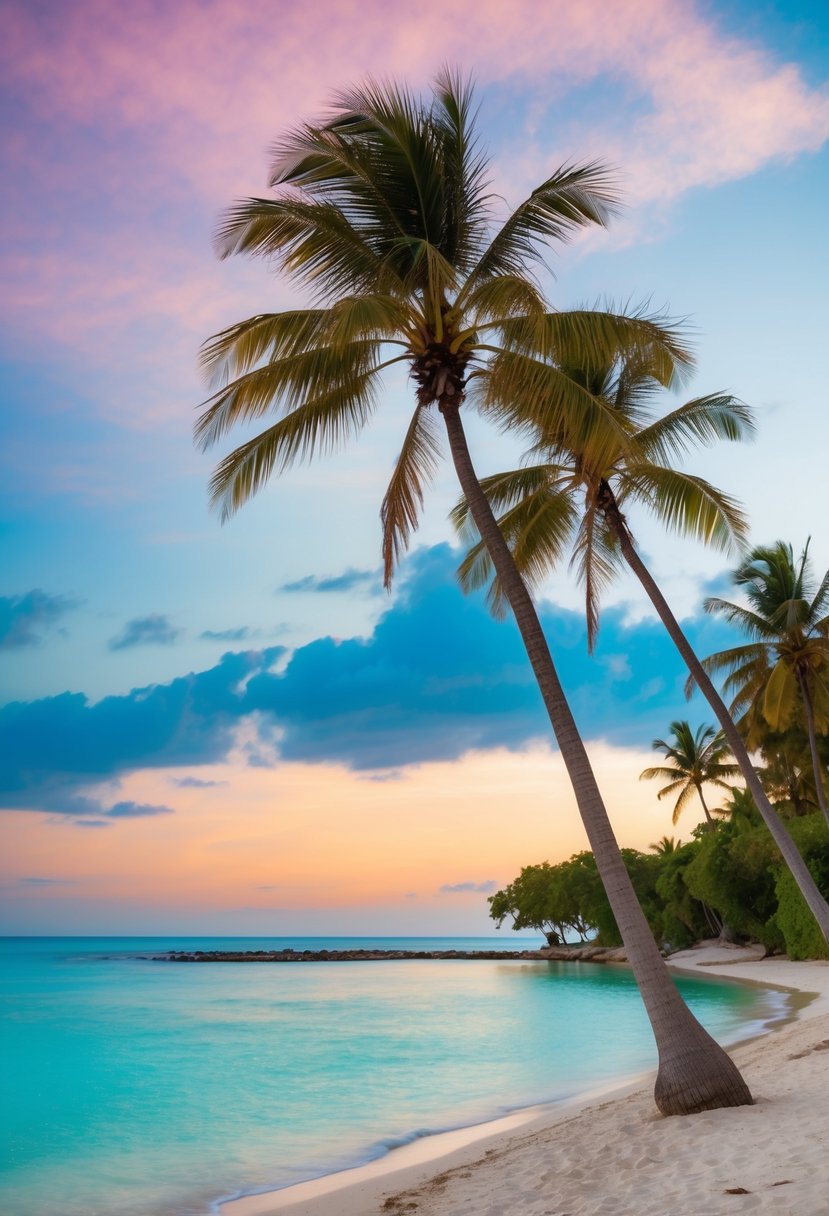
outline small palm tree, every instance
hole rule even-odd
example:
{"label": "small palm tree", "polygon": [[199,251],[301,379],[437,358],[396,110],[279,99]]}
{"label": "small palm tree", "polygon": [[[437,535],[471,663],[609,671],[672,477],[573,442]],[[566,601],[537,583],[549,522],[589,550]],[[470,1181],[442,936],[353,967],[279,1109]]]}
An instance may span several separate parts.
{"label": "small palm tree", "polygon": [[640,779],[667,780],[669,784],[658,791],[658,799],[677,795],[671,822],[676,825],[682,812],[695,794],[699,797],[708,825],[712,828],[715,823],[703,794],[703,785],[712,784],[729,791],[733,789],[725,779],[739,776],[739,767],[723,759],[730,753],[721,732],[717,732],[713,726],[702,724],[694,733],[687,721],[677,720],[670,724],[672,739],[670,743],[656,738],[652,745],[655,750],[662,751],[668,761],[667,765],[646,768],[640,775]]}
{"label": "small palm tree", "polygon": [[791,545],[780,540],[772,546],[756,546],[733,574],[734,584],[745,592],[749,608],[713,596],[705,601],[705,610],[723,616],[754,640],[748,644],[724,651],[702,661],[707,673],[726,673],[725,688],[734,695],[731,713],[743,713],[750,746],[760,743],[763,723],[778,733],[793,724],[799,708],[805,721],[818,805],[829,826],[829,812],[825,790],[826,774],[819,753],[817,735],[829,733],[829,570],[816,587],[808,558],[809,541],[796,561]]}
{"label": "small palm tree", "polygon": [[652,842],[649,846],[652,852],[659,856],[668,856],[677,852],[682,846],[684,842],[673,837],[663,836],[656,842]]}
{"label": "small palm tree", "polygon": [[[497,355],[489,381],[480,388],[483,409],[525,430],[533,442],[527,467],[484,479],[480,486],[495,510],[520,572],[533,583],[541,579],[569,548],[586,593],[588,641],[591,650],[597,633],[599,592],[623,563],[636,575],[713,712],[758,809],[825,938],[829,942],[829,907],[786,827],[771,804],[736,725],[641,556],[623,510],[628,503],[647,507],[666,527],[724,548],[740,546],[746,534],[746,521],[733,499],[701,478],[673,467],[671,461],[702,441],[741,439],[754,430],[749,407],[727,394],[713,394],[692,400],[664,415],[655,417],[651,399],[670,378],[664,365],[671,351],[643,346],[587,359],[564,341],[550,350],[532,352],[525,336],[518,376],[510,372],[517,358],[513,348]],[[594,402],[594,420],[569,410],[548,370],[552,362]],[[479,543],[472,547],[458,573],[465,586],[483,585],[494,573],[486,546]],[[474,534],[466,504],[461,502],[453,515],[457,526]],[[502,610],[503,591],[496,576],[489,589],[494,611]],[[684,365],[675,363],[673,380],[678,379]]]}
{"label": "small palm tree", "polygon": [[[359,434],[375,410],[382,370],[396,363],[406,366],[417,389],[402,446],[381,510],[386,583],[418,520],[424,492],[440,455],[439,422],[443,422],[455,471],[522,635],[657,1042],[660,1060],[655,1093],[659,1108],[669,1114],[751,1102],[750,1092],[729,1057],[695,1020],[676,992],[635,895],[581,738],[571,714],[533,604],[476,477],[460,416],[469,384],[489,381],[499,352],[516,356],[500,368],[498,393],[519,392],[523,346],[545,350],[565,340],[586,358],[624,343],[662,351],[666,374],[689,357],[682,343],[645,318],[585,312],[551,313],[528,268],[541,262],[545,245],[589,224],[606,222],[615,198],[602,166],[565,167],[543,182],[501,225],[493,228],[485,160],[477,149],[470,89],[444,71],[428,104],[393,86],[366,85],[340,96],[326,122],[298,127],[279,146],[270,185],[281,188],[277,198],[244,200],[231,210],[219,233],[219,252],[264,255],[290,278],[315,290],[319,306],[252,317],[213,337],[204,348],[205,366],[218,382],[197,423],[196,436],[205,449],[223,438],[232,427],[276,414],[276,420],[221,460],[212,482],[212,498],[226,517],[287,466]],[[589,434],[606,426],[605,413],[580,386],[551,366],[545,380],[560,381],[561,426],[576,412]]]}

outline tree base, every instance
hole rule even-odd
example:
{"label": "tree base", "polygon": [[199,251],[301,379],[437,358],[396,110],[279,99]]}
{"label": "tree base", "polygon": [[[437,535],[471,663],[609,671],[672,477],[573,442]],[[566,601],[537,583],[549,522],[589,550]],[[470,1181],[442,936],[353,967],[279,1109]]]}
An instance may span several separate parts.
{"label": "tree base", "polygon": [[705,1038],[690,1049],[678,1053],[667,1060],[660,1059],[654,1093],[655,1102],[661,1114],[668,1116],[687,1115],[707,1110],[754,1104],[753,1096],[735,1064],[724,1050],[706,1034]]}

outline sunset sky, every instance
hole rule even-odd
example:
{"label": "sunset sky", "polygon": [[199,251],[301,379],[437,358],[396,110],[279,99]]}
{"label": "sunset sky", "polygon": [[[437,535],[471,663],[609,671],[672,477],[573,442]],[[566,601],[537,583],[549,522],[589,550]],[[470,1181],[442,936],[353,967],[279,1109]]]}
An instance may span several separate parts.
{"label": "sunset sky", "polygon": [[[217,261],[211,241],[219,214],[238,197],[265,193],[269,146],[288,126],[321,113],[335,90],[374,73],[424,90],[444,61],[474,75],[494,188],[512,207],[562,162],[600,158],[618,169],[626,208],[610,229],[554,250],[549,294],[558,308],[608,301],[650,306],[688,320],[699,360],[690,395],[727,389],[757,410],[757,441],[703,453],[692,467],[743,501],[756,543],[807,540],[819,573],[828,567],[829,406],[826,388],[829,160],[829,12],[823,0],[455,0],[454,4],[224,0],[0,0],[3,179],[0,494],[0,933],[488,933],[486,896],[529,863],[563,858],[587,844],[512,622],[492,621],[480,597],[463,598],[453,575],[460,555],[446,514],[458,495],[447,466],[435,482],[419,535],[389,597],[380,587],[378,507],[409,416],[411,386],[392,376],[374,426],[341,454],[289,471],[223,527],[206,503],[212,463],[192,446],[194,410],[207,393],[196,368],[200,342],[234,320],[295,305],[300,295],[256,261]],[[672,718],[709,721],[708,707],[683,701],[683,671],[634,583],[621,580],[607,598],[597,655],[587,658],[579,590],[564,570],[547,583],[540,608],[621,843],[644,848],[671,829],[669,808],[637,777]],[[704,595],[727,590],[728,557],[661,534],[648,520],[631,518],[641,548],[702,654],[721,648],[730,636],[701,610]],[[470,417],[470,444],[481,475],[509,465],[520,451]]]}

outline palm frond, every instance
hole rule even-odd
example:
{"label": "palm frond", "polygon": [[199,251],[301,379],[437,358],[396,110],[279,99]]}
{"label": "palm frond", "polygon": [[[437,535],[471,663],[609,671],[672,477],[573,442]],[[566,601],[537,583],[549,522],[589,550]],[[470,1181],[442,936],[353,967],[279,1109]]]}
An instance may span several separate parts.
{"label": "palm frond", "polygon": [[391,296],[366,294],[344,297],[330,308],[293,310],[272,314],[259,314],[219,332],[204,343],[200,353],[200,364],[210,383],[224,383],[245,373],[263,361],[276,362],[282,358],[304,354],[319,346],[340,347],[366,337],[390,341],[411,322],[411,314],[401,301]]}
{"label": "palm frond", "polygon": [[629,446],[629,437],[623,421],[607,401],[591,392],[556,366],[515,351],[501,350],[492,359],[485,375],[475,382],[471,397],[483,415],[515,433],[525,433],[533,442],[541,438],[553,449],[585,454],[591,465],[601,468],[611,465]]}
{"label": "palm frond", "polygon": [[241,201],[228,210],[217,232],[216,245],[219,256],[223,258],[239,252],[272,258],[278,268],[291,278],[315,288],[320,298],[330,300],[356,292],[391,292],[400,287],[400,276],[382,250],[378,253],[336,207],[323,203],[310,203],[300,199],[252,199]]}
{"label": "palm frond", "polygon": [[526,318],[528,322],[531,317],[539,318],[545,316],[546,302],[537,287],[526,278],[518,275],[501,275],[493,277],[461,291],[455,302],[454,311],[461,311],[472,320],[472,324],[489,328],[495,324],[503,325],[505,319],[517,314]]}
{"label": "palm frond", "polygon": [[438,74],[435,81],[435,106],[432,118],[443,136],[443,182],[446,214],[444,224],[446,236],[442,246],[444,254],[465,273],[479,260],[485,246],[490,205],[487,157],[481,150],[473,128],[478,109],[474,104],[472,80],[445,66]]}
{"label": "palm frond", "polygon": [[202,412],[195,425],[195,440],[203,450],[210,447],[236,424],[256,419],[273,410],[288,413],[306,401],[330,393],[339,394],[352,392],[358,395],[367,381],[379,368],[377,342],[371,338],[336,347],[319,345],[269,362],[239,377],[212,395],[202,406]]}
{"label": "palm frond", "polygon": [[258,314],[213,335],[203,344],[200,353],[200,362],[203,372],[210,383],[223,383],[248,371],[264,359],[275,360],[282,356],[297,354],[317,342],[328,321],[330,314],[328,309],[305,309],[287,311],[275,314]]}
{"label": "palm frond", "polygon": [[639,780],[666,780],[672,782],[670,786],[659,792],[658,797],[668,795],[676,789],[682,786],[685,782],[685,778],[677,777],[677,769],[665,766],[655,766],[644,769],[639,776]]}
{"label": "palm frond", "polygon": [[[485,479],[481,484],[498,519],[498,526],[511,552],[516,566],[526,583],[533,588],[560,562],[577,522],[577,511],[570,498],[542,468],[517,470]],[[459,580],[465,592],[480,587],[492,577],[488,600],[492,613],[499,618],[505,616],[508,606],[499,579],[471,521],[466,503],[463,499],[453,510],[452,519],[463,535],[473,543],[458,571]]]}
{"label": "palm frond", "polygon": [[531,314],[508,319],[502,327],[502,340],[506,347],[571,367],[611,369],[621,359],[662,386],[679,384],[694,363],[694,357],[681,325],[660,314],[649,315],[645,310],[622,312],[596,308],[549,312],[541,317]]}
{"label": "palm frond", "polygon": [[738,441],[754,435],[755,425],[750,407],[728,394],[715,393],[691,400],[641,430],[637,437],[642,449],[652,460],[664,463],[674,457],[683,455],[694,446],[710,443],[720,439]]}
{"label": "palm frond", "polygon": [[348,386],[335,388],[307,401],[272,426],[237,448],[220,462],[210,482],[210,506],[218,507],[223,522],[260,489],[273,473],[279,473],[298,460],[310,459],[314,454],[332,451],[361,431],[376,405],[374,378],[368,373]]}
{"label": "palm frond", "polygon": [[706,612],[721,615],[731,625],[735,625],[750,636],[765,641],[770,641],[776,636],[776,632],[771,624],[757,613],[737,604],[725,600],[719,597],[707,597],[703,602],[703,607]]}
{"label": "palm frond", "polygon": [[[682,812],[698,791],[693,784],[688,783],[679,795],[672,812],[672,824],[676,825],[680,817]],[[666,791],[659,791],[660,798]]]}
{"label": "palm frond", "polygon": [[[525,499],[543,490],[550,484],[558,485],[558,467],[544,464],[504,472],[480,479],[480,485],[497,517]],[[449,514],[455,528],[464,539],[477,534],[473,524],[466,499],[462,497]]]}
{"label": "palm frond", "polygon": [[593,653],[599,629],[600,617],[600,601],[603,592],[619,571],[621,560],[616,538],[601,515],[595,509],[589,509],[584,512],[575,537],[570,565],[574,570],[585,591],[585,610],[587,629],[588,652]]}
{"label": "palm frond", "polygon": [[474,282],[505,274],[525,274],[527,265],[542,259],[544,246],[552,241],[564,241],[581,227],[591,224],[605,226],[618,208],[618,196],[614,176],[599,161],[581,165],[564,165],[536,189],[510,216],[495,235],[469,277]]}
{"label": "palm frond", "polygon": [[703,479],[678,470],[642,463],[627,466],[623,476],[625,494],[647,505],[668,528],[721,549],[739,548],[748,530],[747,521],[741,509],[732,497],[717,489]]}
{"label": "palm frond", "polygon": [[390,588],[395,566],[407,547],[411,532],[416,529],[424,498],[423,489],[426,482],[432,479],[436,471],[441,449],[435,411],[428,407],[418,406],[412,418],[390,482],[381,506],[381,518],[383,534],[384,586]]}

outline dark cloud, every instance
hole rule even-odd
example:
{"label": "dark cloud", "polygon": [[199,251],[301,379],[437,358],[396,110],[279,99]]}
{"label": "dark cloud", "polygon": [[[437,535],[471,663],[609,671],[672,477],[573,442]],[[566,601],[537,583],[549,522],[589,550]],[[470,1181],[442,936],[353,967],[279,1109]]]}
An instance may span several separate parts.
{"label": "dark cloud", "polygon": [[248,627],[240,627],[235,629],[228,629],[219,631],[207,630],[202,631],[199,636],[202,640],[226,642],[238,642],[247,640],[251,636],[251,632]]}
{"label": "dark cloud", "polygon": [[166,616],[158,614],[151,614],[142,618],[136,618],[126,623],[120,635],[109,640],[109,650],[117,651],[145,645],[172,645],[181,634],[181,630],[174,628]]}
{"label": "dark cloud", "polygon": [[[288,662],[283,647],[227,653],[210,669],[92,703],[75,692],[27,703],[11,703],[0,709],[0,806],[32,807],[89,819],[106,813],[83,788],[143,767],[204,765],[226,760],[242,719],[257,730],[246,751],[247,763],[272,764],[275,757],[310,762],[339,762],[373,777],[423,761],[455,759],[469,750],[503,746],[519,750],[535,737],[550,738],[549,725],[514,623],[493,621],[479,595],[463,597],[454,579],[458,553],[444,545],[411,556],[398,597],[381,617],[370,637],[340,641],[323,637],[294,651]],[[618,745],[648,746],[672,718],[709,719],[708,709],[687,709],[683,695],[684,669],[663,629],[653,621],[626,627],[619,612],[605,613],[596,660],[587,657],[582,616],[542,603],[541,616],[578,724],[587,740],[601,738]],[[692,641],[703,656],[732,643],[734,635],[716,618],[704,617],[689,626]]]}
{"label": "dark cloud", "polygon": [[480,893],[492,893],[498,889],[498,884],[496,880],[486,880],[482,882],[467,881],[454,884],[447,884],[440,887],[439,892],[443,894]]}
{"label": "dark cloud", "polygon": [[78,606],[77,602],[60,595],[51,595],[41,590],[35,589],[21,596],[0,596],[0,650],[12,649],[38,645],[42,640],[42,631],[53,626],[66,614]]}
{"label": "dark cloud", "polygon": [[320,578],[310,575],[296,581],[282,585],[279,590],[283,592],[345,592],[360,588],[364,588],[379,594],[382,589],[381,573],[377,570],[362,570],[350,568],[339,575]]}

